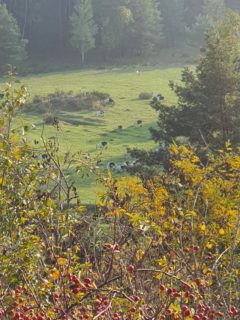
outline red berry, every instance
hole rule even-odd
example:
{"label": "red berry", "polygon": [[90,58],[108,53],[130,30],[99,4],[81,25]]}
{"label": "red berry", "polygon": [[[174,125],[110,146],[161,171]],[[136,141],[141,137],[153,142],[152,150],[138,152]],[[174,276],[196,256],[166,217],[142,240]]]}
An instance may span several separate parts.
{"label": "red berry", "polygon": [[183,285],[182,286],[184,291],[187,291],[191,289],[190,285],[186,284],[188,283],[183,283]]}
{"label": "red berry", "polygon": [[135,313],[136,312],[136,308],[133,306],[132,306],[129,311],[132,313]]}
{"label": "red berry", "polygon": [[168,289],[167,290],[167,294],[170,295],[172,294],[172,289],[170,288]]}
{"label": "red berry", "polygon": [[183,307],[182,305],[182,312],[184,312],[188,310],[188,306],[184,305]]}
{"label": "red berry", "polygon": [[190,310],[186,310],[184,313],[185,318],[186,317],[189,317],[191,313],[190,314]]}
{"label": "red berry", "polygon": [[164,285],[161,284],[159,287],[159,288],[161,292],[165,291],[165,289],[166,289]]}
{"label": "red berry", "polygon": [[235,316],[238,314],[238,309],[237,311],[236,307],[231,307],[230,312],[231,310],[232,315]]}
{"label": "red berry", "polygon": [[182,296],[178,293],[176,291],[174,294],[173,292],[173,297],[177,298]]}
{"label": "red berry", "polygon": [[139,300],[141,299],[137,296],[131,296],[131,299],[135,302],[141,301]]}
{"label": "red berry", "polygon": [[85,280],[84,278],[84,282],[87,284],[91,284],[92,280],[90,278],[86,278]]}
{"label": "red berry", "polygon": [[76,294],[80,291],[79,290],[77,287],[74,287],[72,290],[73,293]]}
{"label": "red berry", "polygon": [[169,316],[170,315],[172,314],[172,310],[171,309],[167,309],[166,312]]}
{"label": "red berry", "polygon": [[129,265],[127,269],[128,273],[134,273],[135,271],[135,267],[133,265]]}

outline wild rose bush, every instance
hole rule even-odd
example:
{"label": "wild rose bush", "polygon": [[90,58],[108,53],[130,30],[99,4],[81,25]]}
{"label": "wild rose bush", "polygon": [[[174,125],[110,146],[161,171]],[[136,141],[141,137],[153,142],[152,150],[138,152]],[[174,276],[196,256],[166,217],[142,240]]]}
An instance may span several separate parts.
{"label": "wild rose bush", "polygon": [[0,241],[0,319],[29,320],[75,319],[123,320],[154,319],[239,319],[239,313],[240,227],[239,200],[240,155],[238,150],[233,150],[228,144],[224,150],[209,152],[207,164],[203,165],[193,150],[172,145],[170,149],[170,169],[150,181],[142,181],[136,177],[124,177],[117,180],[110,174],[102,178],[106,191],[99,197],[98,210],[94,215],[87,212],[79,202],[76,189],[64,174],[66,167],[95,170],[94,165],[88,158],[83,161],[69,155],[59,156],[57,144],[41,141],[46,156],[39,159],[36,149],[29,145],[25,137],[18,134],[11,124],[15,113],[24,103],[27,93],[24,87],[15,91],[11,77],[0,99],[2,109],[0,144]]}

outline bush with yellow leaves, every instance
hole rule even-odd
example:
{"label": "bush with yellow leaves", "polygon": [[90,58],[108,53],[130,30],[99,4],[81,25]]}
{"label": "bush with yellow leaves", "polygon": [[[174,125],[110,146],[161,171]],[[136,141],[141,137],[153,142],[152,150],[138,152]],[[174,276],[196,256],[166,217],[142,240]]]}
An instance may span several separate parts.
{"label": "bush with yellow leaves", "polygon": [[117,180],[110,175],[103,178],[106,191],[99,197],[98,210],[92,216],[77,201],[71,205],[72,201],[77,199],[76,190],[63,173],[70,162],[78,168],[88,167],[93,171],[92,163],[80,162],[75,158],[64,157],[63,165],[56,146],[42,141],[46,156],[40,161],[28,143],[11,128],[13,112],[25,99],[26,91],[24,87],[17,91],[13,90],[10,81],[4,92],[1,104],[3,113],[1,123],[6,126],[0,137],[0,209],[0,318],[18,320],[86,319],[113,320],[153,320],[164,319],[171,320],[226,319],[239,318],[240,271],[240,187],[240,152],[232,150],[229,144],[224,149],[208,155],[208,162],[204,166],[193,150],[172,145],[170,149],[170,170],[145,182],[136,177],[123,177]]}

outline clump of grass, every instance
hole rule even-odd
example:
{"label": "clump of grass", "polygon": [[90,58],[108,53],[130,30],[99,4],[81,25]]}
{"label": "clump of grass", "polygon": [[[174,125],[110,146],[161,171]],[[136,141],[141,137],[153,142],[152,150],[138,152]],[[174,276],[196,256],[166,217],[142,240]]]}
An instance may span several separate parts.
{"label": "clump of grass", "polygon": [[138,98],[141,100],[148,100],[152,98],[152,93],[146,92],[142,92],[140,93]]}

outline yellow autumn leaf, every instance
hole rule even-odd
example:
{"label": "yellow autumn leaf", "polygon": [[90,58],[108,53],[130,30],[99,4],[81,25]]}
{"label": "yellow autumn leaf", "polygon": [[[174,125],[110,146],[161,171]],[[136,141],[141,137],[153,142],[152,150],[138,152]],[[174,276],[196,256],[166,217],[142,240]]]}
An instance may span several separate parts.
{"label": "yellow autumn leaf", "polygon": [[136,257],[137,261],[141,260],[144,254],[144,251],[141,249],[139,249],[136,253]]}
{"label": "yellow autumn leaf", "polygon": [[20,158],[20,149],[17,147],[16,147],[13,152],[16,160],[18,161]]}
{"label": "yellow autumn leaf", "polygon": [[195,156],[193,156],[191,160],[192,163],[198,163],[199,162],[199,158]]}
{"label": "yellow autumn leaf", "polygon": [[55,267],[52,271],[51,269],[50,276],[51,278],[55,280],[59,279],[60,275],[59,269],[58,271]]}
{"label": "yellow autumn leaf", "polygon": [[222,227],[219,231],[219,235],[223,236],[225,233],[224,229]]}
{"label": "yellow autumn leaf", "polygon": [[171,303],[170,308],[176,312],[177,312],[181,311],[181,307],[178,305],[174,305],[172,304]]}
{"label": "yellow autumn leaf", "polygon": [[177,154],[175,155],[179,154],[179,152],[176,146],[174,145],[172,145],[170,149],[172,153]]}
{"label": "yellow autumn leaf", "polygon": [[159,266],[163,266],[167,264],[167,260],[165,256],[164,257],[158,260],[158,262]]}
{"label": "yellow autumn leaf", "polygon": [[52,203],[52,202],[51,198],[48,198],[47,201],[46,205],[48,206],[46,207],[51,207]]}
{"label": "yellow autumn leaf", "polygon": [[235,218],[236,216],[237,218],[237,212],[238,214],[237,210],[229,210],[228,213],[229,215]]}
{"label": "yellow autumn leaf", "polygon": [[202,271],[204,275],[207,273],[208,269],[205,267],[205,269],[204,267]]}
{"label": "yellow autumn leaf", "polygon": [[208,249],[212,249],[213,247],[213,243],[209,242],[206,244],[206,246]]}
{"label": "yellow autumn leaf", "polygon": [[82,206],[80,206],[77,208],[78,212],[83,213],[86,209],[86,207],[81,205]]}
{"label": "yellow autumn leaf", "polygon": [[0,177],[0,185],[5,186],[6,186],[6,182],[4,178]]}
{"label": "yellow autumn leaf", "polygon": [[155,274],[154,277],[155,278],[159,280],[161,280],[163,275],[162,273],[157,273],[159,274]]}
{"label": "yellow autumn leaf", "polygon": [[57,261],[59,265],[66,265],[68,261],[67,259],[63,258],[61,258],[61,257],[57,259]]}
{"label": "yellow autumn leaf", "polygon": [[12,137],[13,142],[16,143],[19,141],[19,136],[16,134],[15,133]]}
{"label": "yellow autumn leaf", "polygon": [[9,158],[7,161],[7,165],[9,168],[12,167],[12,162]]}

